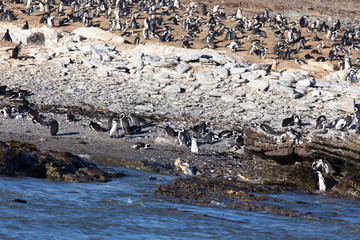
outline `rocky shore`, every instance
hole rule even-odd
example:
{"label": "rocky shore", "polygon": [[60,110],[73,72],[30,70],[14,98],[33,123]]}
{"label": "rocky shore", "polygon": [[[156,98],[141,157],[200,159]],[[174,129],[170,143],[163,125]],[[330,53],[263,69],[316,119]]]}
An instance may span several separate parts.
{"label": "rocky shore", "polygon": [[[82,169],[71,171],[70,176],[59,172],[65,167],[61,164],[52,170],[51,162],[41,164],[42,171],[52,171],[58,174],[44,174],[50,179],[85,182],[90,180],[107,181],[112,175],[82,161],[168,174],[184,174],[174,163],[177,158],[191,169],[193,177],[177,180],[170,186],[159,186],[157,193],[161,196],[180,198],[190,201],[201,199],[196,195],[198,182],[209,186],[218,185],[221,197],[240,198],[248,202],[257,198],[247,192],[272,193],[297,190],[318,194],[318,177],[312,164],[319,159],[327,160],[334,168],[334,173],[324,174],[327,190],[321,193],[333,196],[360,197],[359,169],[359,150],[357,144],[360,136],[355,122],[345,130],[337,130],[329,124],[325,133],[315,130],[316,120],[320,115],[325,115],[329,123],[358,109],[360,87],[345,80],[349,71],[334,71],[332,66],[323,63],[313,62],[306,66],[307,70],[291,67],[279,70],[275,61],[251,63],[238,54],[223,50],[201,49],[187,49],[153,43],[135,46],[123,43],[125,39],[118,35],[98,28],[77,28],[69,33],[46,27],[22,30],[16,25],[1,23],[0,32],[10,31],[13,41],[26,43],[18,60],[8,57],[9,46],[1,47],[0,70],[1,85],[6,85],[8,90],[26,90],[31,93],[27,98],[33,108],[39,111],[43,120],[55,119],[60,123],[58,136],[50,136],[48,127],[33,123],[27,113],[14,112],[11,118],[0,117],[1,141],[15,140],[34,144],[38,155],[44,154],[50,158],[61,159],[64,152],[75,153],[69,157],[87,168],[94,168],[95,173],[83,173]],[[199,138],[199,154],[190,153],[190,147],[179,146],[177,138],[165,136],[164,131],[165,126],[171,126],[177,131],[182,128],[188,129],[202,122],[209,122],[211,131],[218,134],[227,129],[233,135],[210,144]],[[120,135],[110,139],[108,132],[93,132],[88,125],[90,121],[97,121],[106,131],[108,118],[114,112],[135,113],[140,116],[142,128],[140,133],[129,136]],[[303,124],[299,128],[282,127],[283,119],[295,114],[301,118]],[[1,96],[1,108],[8,106],[15,108],[19,105],[19,99],[4,96]],[[150,149],[132,150],[131,146],[140,141],[151,145]],[[246,185],[245,189],[227,189],[230,184]],[[69,112],[74,113],[76,121],[68,122],[65,115]],[[3,159],[7,158],[7,151],[11,145],[3,143]],[[245,143],[234,150],[239,135]],[[273,131],[265,131],[258,126],[265,124]],[[256,209],[256,205],[240,206],[245,209]],[[284,210],[280,215],[292,215],[291,210]],[[36,150],[22,147],[22,151],[31,152]],[[31,172],[12,175],[32,176]],[[213,192],[204,190],[203,197]],[[208,200],[202,200],[197,203],[209,204]],[[61,153],[47,152],[50,148]],[[257,211],[263,211],[267,207],[261,206]],[[236,202],[227,204],[235,208]]]}

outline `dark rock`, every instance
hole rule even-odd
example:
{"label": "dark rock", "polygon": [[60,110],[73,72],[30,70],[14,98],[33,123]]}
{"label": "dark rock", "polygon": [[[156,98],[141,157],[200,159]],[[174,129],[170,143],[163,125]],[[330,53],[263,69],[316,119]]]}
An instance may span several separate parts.
{"label": "dark rock", "polygon": [[32,44],[39,45],[44,45],[45,41],[45,37],[43,33],[39,32],[37,32],[32,34],[27,38],[26,43],[28,45]]}
{"label": "dark rock", "polygon": [[112,173],[104,171],[95,164],[85,161],[73,154],[66,152],[48,151],[42,152],[37,149],[35,145],[15,141],[11,141],[7,143],[0,142],[0,175],[11,176],[27,176],[39,178],[44,178],[52,180],[74,182],[88,182],[92,181],[103,182],[109,181],[111,178],[123,176],[121,173]]}

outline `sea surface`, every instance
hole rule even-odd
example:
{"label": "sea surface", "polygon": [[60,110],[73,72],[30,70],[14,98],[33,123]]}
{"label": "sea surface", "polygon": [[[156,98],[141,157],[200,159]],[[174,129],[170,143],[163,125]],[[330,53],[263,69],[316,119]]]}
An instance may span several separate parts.
{"label": "sea surface", "polygon": [[[205,206],[173,203],[156,197],[154,193],[158,184],[165,184],[173,180],[174,176],[159,175],[130,170],[123,170],[128,176],[105,183],[74,183],[60,182],[31,178],[18,178],[0,177],[0,239],[360,239],[360,201],[353,199],[333,198],[316,195],[303,195],[292,193],[271,196],[287,200],[291,202],[304,202],[293,207],[300,212],[307,213],[311,212],[311,217],[287,217],[270,214],[230,209],[225,208],[222,203],[214,202],[210,206]],[[13,199],[25,199],[27,203],[12,202]],[[150,176],[157,179],[150,181]]]}

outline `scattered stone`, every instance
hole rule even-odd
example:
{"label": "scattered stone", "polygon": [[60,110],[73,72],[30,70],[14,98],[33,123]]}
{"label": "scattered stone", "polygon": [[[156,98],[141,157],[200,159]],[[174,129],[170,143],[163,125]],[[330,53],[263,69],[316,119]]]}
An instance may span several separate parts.
{"label": "scattered stone", "polygon": [[176,71],[181,74],[188,72],[190,70],[190,66],[188,64],[184,63],[181,63],[176,66]]}
{"label": "scattered stone", "polygon": [[263,91],[264,91],[268,90],[269,86],[269,83],[265,81],[261,80],[251,80],[251,81],[247,83],[247,86]]}

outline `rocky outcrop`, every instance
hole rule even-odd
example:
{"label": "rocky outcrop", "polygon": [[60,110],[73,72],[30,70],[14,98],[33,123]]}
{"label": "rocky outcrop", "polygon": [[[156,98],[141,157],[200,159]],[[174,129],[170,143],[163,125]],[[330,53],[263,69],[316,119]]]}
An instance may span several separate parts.
{"label": "rocky outcrop", "polygon": [[45,178],[51,180],[74,182],[89,182],[93,181],[100,182],[106,182],[115,177],[125,176],[121,173],[112,173],[104,171],[95,164],[83,160],[79,157],[73,154],[67,152],[47,151],[42,152],[37,149],[35,145],[15,141],[11,141],[6,143],[0,141],[0,175],[11,176],[28,176],[38,178]]}

